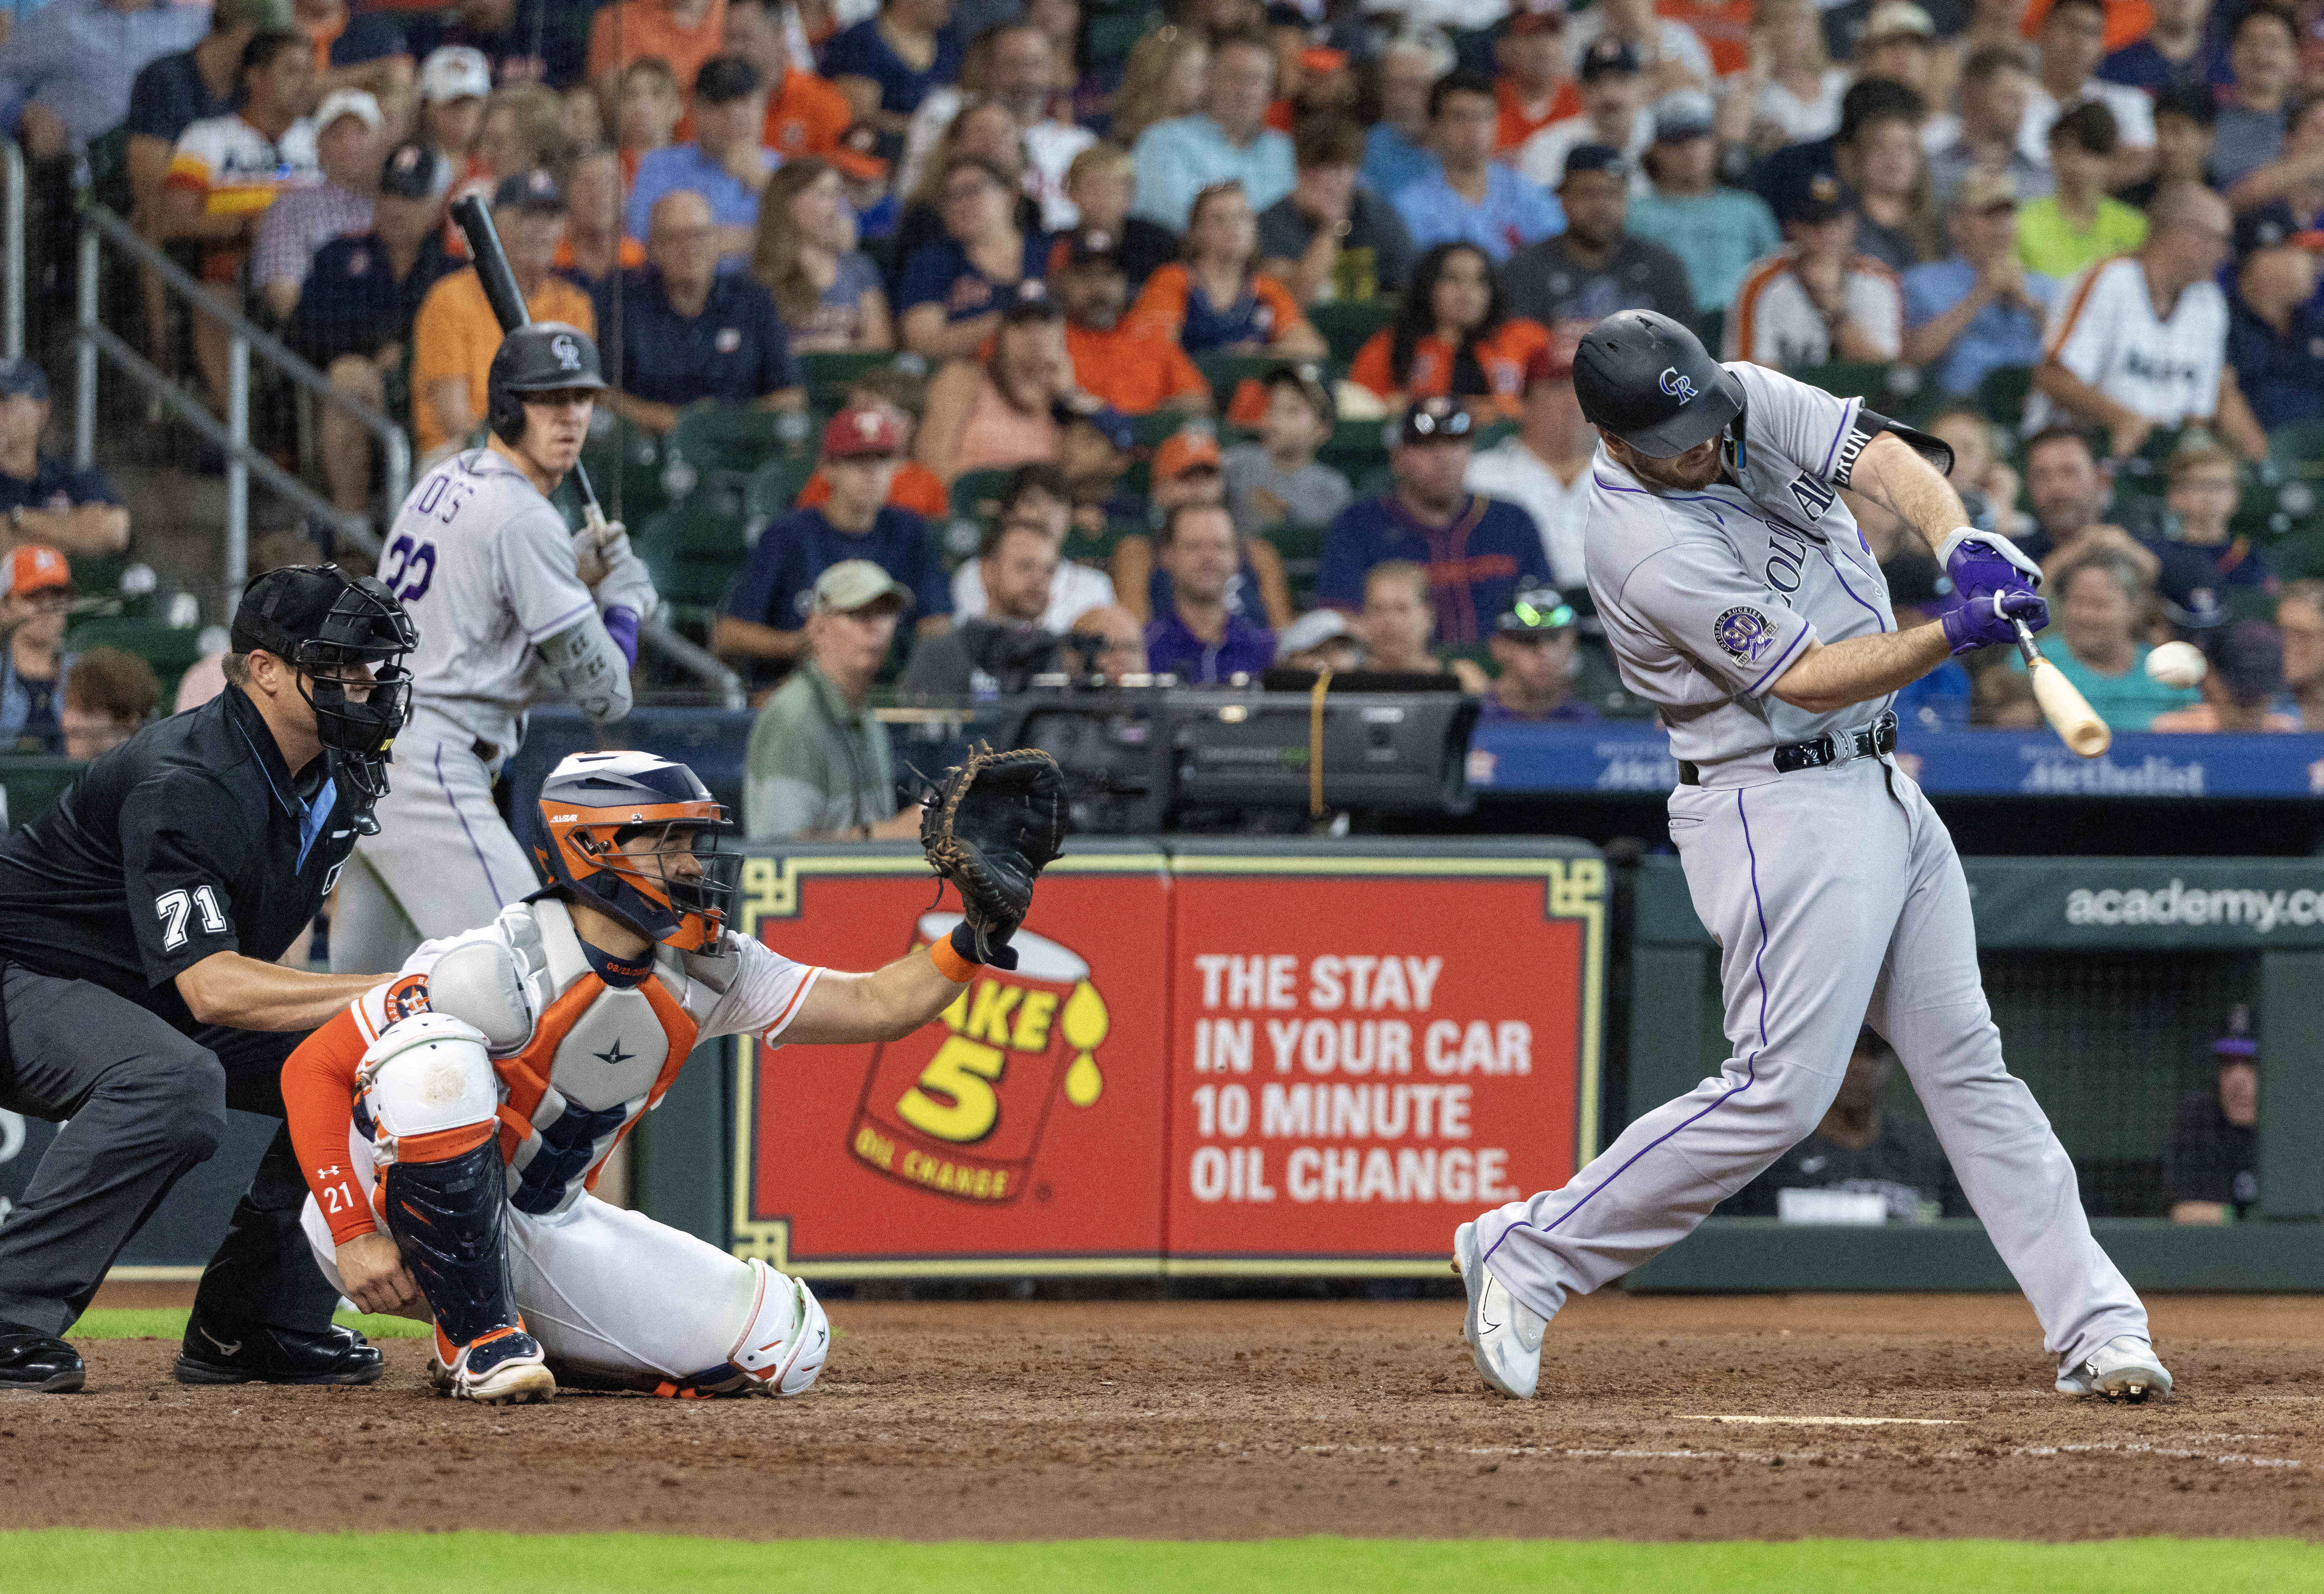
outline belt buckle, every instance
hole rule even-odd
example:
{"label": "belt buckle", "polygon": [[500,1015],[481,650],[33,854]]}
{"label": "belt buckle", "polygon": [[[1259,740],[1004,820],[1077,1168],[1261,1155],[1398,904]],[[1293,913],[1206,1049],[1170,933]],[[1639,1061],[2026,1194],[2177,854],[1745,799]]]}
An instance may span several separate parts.
{"label": "belt buckle", "polygon": [[1819,767],[1830,769],[1843,767],[1862,755],[1858,750],[1857,733],[1849,731],[1826,732],[1821,738],[1826,755]]}

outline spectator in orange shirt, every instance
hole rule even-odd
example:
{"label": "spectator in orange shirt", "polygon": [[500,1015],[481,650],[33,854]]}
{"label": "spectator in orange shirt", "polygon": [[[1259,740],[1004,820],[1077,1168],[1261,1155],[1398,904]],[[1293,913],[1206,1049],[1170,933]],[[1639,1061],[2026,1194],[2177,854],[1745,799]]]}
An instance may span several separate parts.
{"label": "spectator in orange shirt", "polygon": [[1130,312],[1130,320],[1149,324],[1175,336],[1186,353],[1274,354],[1294,358],[1323,356],[1328,349],[1287,288],[1254,270],[1257,244],[1256,221],[1240,181],[1231,180],[1203,189],[1193,200],[1182,261],[1157,269]]}
{"label": "spectator in orange shirt", "polygon": [[1472,244],[1449,243],[1434,246],[1421,258],[1394,325],[1377,333],[1362,346],[1350,368],[1349,379],[1396,405],[1442,394],[1465,400],[1488,419],[1516,419],[1521,411],[1525,373],[1536,352],[1549,350],[1551,336],[1538,322],[1508,316],[1497,274],[1489,260]]}
{"label": "spectator in orange shirt", "polygon": [[787,160],[801,155],[820,155],[836,148],[854,118],[847,99],[835,86],[792,61],[784,41],[780,6],[765,0],[728,0],[724,29],[724,51],[742,56],[758,69],[769,91],[761,143]]}
{"label": "spectator in orange shirt", "polygon": [[616,135],[624,192],[634,179],[643,155],[672,144],[686,107],[677,79],[669,65],[658,58],[650,57],[630,62],[620,73],[615,112]]}
{"label": "spectator in orange shirt", "polygon": [[[503,334],[472,265],[439,281],[422,300],[413,331],[412,432],[422,471],[464,443],[484,417],[490,364]],[[545,170],[508,178],[495,195],[491,215],[532,320],[565,322],[594,335],[597,325],[590,298],[578,288],[551,273],[565,231],[567,206],[561,186]]]}
{"label": "spectator in orange shirt", "polygon": [[1569,69],[1563,36],[1565,14],[1556,0],[1536,0],[1513,8],[1494,39],[1495,93],[1499,113],[1495,152],[1507,158],[1547,123],[1581,114],[1582,102]]}
{"label": "spectator in orange shirt", "polygon": [[1129,287],[1119,241],[1111,234],[1084,227],[1059,244],[1065,256],[1056,267],[1055,288],[1065,312],[1066,347],[1077,385],[1124,415],[1140,415],[1166,408],[1206,412],[1212,402],[1206,382],[1168,330],[1124,316]]}
{"label": "spectator in orange shirt", "polygon": [[727,0],[624,0],[601,7],[592,21],[586,73],[605,97],[612,97],[615,74],[632,62],[649,57],[660,58],[679,85],[691,84],[702,65],[721,51]]}
{"label": "spectator in orange shirt", "polygon": [[[842,410],[878,409],[887,410],[898,422],[899,447],[908,455],[927,402],[926,380],[899,364],[863,372],[847,382]],[[949,499],[944,482],[917,459],[906,458],[893,476],[885,503],[913,511],[934,523],[950,518]],[[799,508],[818,507],[831,497],[832,484],[819,465],[802,488],[796,503]]]}

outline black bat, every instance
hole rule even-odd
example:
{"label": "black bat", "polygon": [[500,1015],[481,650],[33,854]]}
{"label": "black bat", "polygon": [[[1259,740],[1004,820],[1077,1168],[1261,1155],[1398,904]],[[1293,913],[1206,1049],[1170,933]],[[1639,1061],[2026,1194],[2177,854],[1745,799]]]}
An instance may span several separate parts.
{"label": "black bat", "polygon": [[[530,315],[482,195],[468,194],[452,202],[450,216],[465,237],[482,287],[503,334],[530,323]],[[602,523],[605,519],[585,466],[576,458],[570,474],[588,520]]]}

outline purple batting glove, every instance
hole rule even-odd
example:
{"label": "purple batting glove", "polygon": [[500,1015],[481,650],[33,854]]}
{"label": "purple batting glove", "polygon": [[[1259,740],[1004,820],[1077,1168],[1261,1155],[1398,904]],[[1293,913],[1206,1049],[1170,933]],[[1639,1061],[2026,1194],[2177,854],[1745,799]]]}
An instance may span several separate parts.
{"label": "purple batting glove", "polygon": [[608,634],[632,667],[635,666],[639,645],[640,619],[636,612],[625,606],[617,605],[606,611],[602,618]]}
{"label": "purple batting glove", "polygon": [[2020,583],[1964,598],[1960,604],[1944,613],[1940,622],[1954,655],[1988,645],[2013,643],[2018,640],[2015,622],[2021,622],[2032,631],[2040,631],[2048,622],[2046,602]]}
{"label": "purple batting glove", "polygon": [[2042,578],[2039,567],[2003,535],[1960,527],[1946,538],[1938,550],[1938,557],[1957,590],[1966,598],[1999,592],[2010,588],[2038,588]]}

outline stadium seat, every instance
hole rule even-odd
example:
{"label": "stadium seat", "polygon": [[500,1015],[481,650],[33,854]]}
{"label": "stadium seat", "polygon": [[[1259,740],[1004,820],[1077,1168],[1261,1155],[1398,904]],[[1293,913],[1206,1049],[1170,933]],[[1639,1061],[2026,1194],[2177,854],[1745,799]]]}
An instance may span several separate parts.
{"label": "stadium seat", "polygon": [[2287,475],[2312,479],[2324,476],[2324,420],[2283,426],[2268,434],[2269,456]]}
{"label": "stadium seat", "polygon": [[1295,609],[1303,610],[1312,606],[1314,586],[1319,567],[1320,554],[1328,526],[1322,524],[1284,524],[1264,529],[1259,535],[1277,550],[1282,559]]}
{"label": "stadium seat", "polygon": [[1006,470],[983,470],[964,473],[954,481],[950,491],[950,504],[954,517],[980,521],[998,512],[999,496],[1011,473]]}
{"label": "stadium seat", "polygon": [[1370,336],[1392,323],[1397,307],[1392,299],[1382,299],[1356,303],[1326,303],[1309,307],[1309,318],[1328,346],[1333,364],[1344,370]]}
{"label": "stadium seat", "polygon": [[1177,410],[1157,410],[1130,418],[1134,447],[1155,448],[1189,423],[1203,419]]}
{"label": "stadium seat", "polygon": [[13,754],[0,758],[0,790],[5,790],[6,807],[5,830],[17,830],[47,811],[86,765],[80,761],[56,755]]}
{"label": "stadium seat", "polygon": [[64,640],[64,651],[71,655],[105,645],[142,656],[153,669],[161,687],[161,702],[172,702],[180,677],[202,657],[199,626],[175,626],[157,618],[89,617],[74,623]]}
{"label": "stadium seat", "polygon": [[798,419],[744,405],[706,405],[684,410],[664,447],[664,480],[673,502],[683,504],[706,492],[713,505],[733,514],[742,514],[751,479],[760,467],[783,453],[796,451],[797,438],[783,436],[798,425]]}
{"label": "stadium seat", "polygon": [[847,385],[861,373],[890,365],[899,356],[893,351],[863,351],[845,350],[805,354],[798,356],[811,410],[825,417],[840,409]]}
{"label": "stadium seat", "polygon": [[1159,14],[1135,5],[1120,10],[1094,12],[1087,20],[1087,32],[1089,64],[1095,67],[1111,67],[1125,62],[1138,41],[1163,20]]}
{"label": "stadium seat", "polygon": [[681,626],[700,635],[747,555],[739,520],[703,506],[687,504],[658,512],[641,524],[634,539],[636,550],[646,564],[661,597]]}
{"label": "stadium seat", "polygon": [[1386,460],[1389,423],[1378,419],[1342,419],[1335,424],[1332,436],[1319,450],[1319,459],[1356,481],[1360,473],[1369,471]]}
{"label": "stadium seat", "polygon": [[1891,401],[1891,366],[1878,363],[1835,362],[1818,366],[1805,367],[1787,373],[1799,381],[1839,397],[1860,397],[1877,406]]}
{"label": "stadium seat", "polygon": [[[666,505],[670,500],[662,480],[662,450],[659,438],[622,422],[605,437],[593,437],[584,448],[581,460],[607,515],[635,526]],[[577,493],[569,479],[552,498],[577,522],[581,510]]]}
{"label": "stadium seat", "polygon": [[745,495],[743,537],[745,543],[754,543],[768,524],[789,511],[816,466],[814,456],[802,455],[769,461],[752,475]]}
{"label": "stadium seat", "polygon": [[1991,420],[2014,433],[2022,427],[2025,401],[2031,390],[2032,371],[2029,367],[2004,366],[1989,371],[1978,386],[1976,399],[1978,408]]}
{"label": "stadium seat", "polygon": [[1194,363],[1209,384],[1222,415],[1228,411],[1240,384],[1246,380],[1255,381],[1280,365],[1297,363],[1277,356],[1213,353],[1195,357]]}

